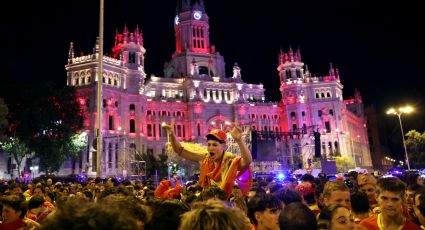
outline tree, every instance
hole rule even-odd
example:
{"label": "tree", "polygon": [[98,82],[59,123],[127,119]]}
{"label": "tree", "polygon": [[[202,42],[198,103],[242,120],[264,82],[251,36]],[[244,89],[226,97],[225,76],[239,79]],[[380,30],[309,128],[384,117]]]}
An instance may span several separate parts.
{"label": "tree", "polygon": [[18,173],[19,177],[21,174],[21,166],[22,162],[26,157],[30,158],[32,154],[32,152],[27,146],[24,142],[21,141],[17,138],[11,138],[5,142],[0,143],[1,144],[1,148],[6,152],[10,154],[15,161],[17,165]]}
{"label": "tree", "polygon": [[0,98],[0,142],[8,140],[5,134],[7,126],[8,126],[7,113],[8,115],[8,108],[6,104],[5,103],[3,98]]}
{"label": "tree", "polygon": [[355,166],[352,158],[343,156],[337,156],[339,157],[335,157],[336,165],[339,172],[347,172],[347,171]]}
{"label": "tree", "polygon": [[406,135],[407,139],[406,142],[405,141],[408,153],[409,161],[410,164],[416,167],[424,167],[425,165],[425,132],[421,133],[415,130],[410,130]]}
{"label": "tree", "polygon": [[42,82],[24,86],[20,85],[18,93],[11,97],[10,110],[12,115],[9,121],[11,136],[15,136],[26,143],[29,148],[35,152],[35,157],[40,158],[40,171],[57,171],[65,160],[71,155],[72,149],[69,143],[74,135],[82,129],[82,123],[83,119],[81,111],[80,104],[77,100],[75,89],[70,87],[56,89],[52,83],[46,82]]}

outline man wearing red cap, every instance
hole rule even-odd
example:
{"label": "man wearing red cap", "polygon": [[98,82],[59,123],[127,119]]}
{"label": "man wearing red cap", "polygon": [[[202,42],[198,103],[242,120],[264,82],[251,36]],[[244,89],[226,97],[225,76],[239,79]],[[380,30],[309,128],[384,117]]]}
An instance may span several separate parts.
{"label": "man wearing red cap", "polygon": [[218,186],[225,191],[228,199],[229,199],[235,182],[238,183],[244,195],[248,192],[252,182],[252,171],[250,167],[252,160],[251,152],[250,151],[241,139],[242,135],[241,130],[236,124],[232,127],[229,133],[238,145],[240,149],[241,156],[235,156],[229,152],[225,152],[227,136],[226,132],[220,129],[214,129],[206,136],[207,140],[207,154],[196,152],[183,148],[181,144],[177,141],[173,131],[173,124],[169,125],[163,125],[167,130],[173,150],[180,156],[188,160],[195,161],[200,163],[200,177],[199,182],[202,187]]}

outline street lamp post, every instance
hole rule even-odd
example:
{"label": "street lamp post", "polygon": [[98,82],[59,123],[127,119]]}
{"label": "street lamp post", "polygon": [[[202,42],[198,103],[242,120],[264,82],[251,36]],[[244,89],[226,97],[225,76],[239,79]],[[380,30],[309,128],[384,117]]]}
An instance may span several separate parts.
{"label": "street lamp post", "polygon": [[397,110],[393,108],[390,108],[386,113],[388,114],[397,115],[397,118],[398,116],[401,131],[403,144],[405,153],[406,163],[409,171],[410,169],[410,164],[409,162],[407,150],[405,140],[403,128],[401,119],[401,115],[406,113],[407,114],[412,112],[413,110],[413,108],[409,106],[405,106],[407,107],[402,107]]}

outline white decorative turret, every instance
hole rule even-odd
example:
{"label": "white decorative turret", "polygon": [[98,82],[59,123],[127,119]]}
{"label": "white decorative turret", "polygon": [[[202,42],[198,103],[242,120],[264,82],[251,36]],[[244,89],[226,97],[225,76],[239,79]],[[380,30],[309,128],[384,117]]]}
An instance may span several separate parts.
{"label": "white decorative turret", "polygon": [[72,62],[73,57],[74,59],[74,53],[73,42],[70,42],[70,45],[68,59],[68,64],[71,64]]}

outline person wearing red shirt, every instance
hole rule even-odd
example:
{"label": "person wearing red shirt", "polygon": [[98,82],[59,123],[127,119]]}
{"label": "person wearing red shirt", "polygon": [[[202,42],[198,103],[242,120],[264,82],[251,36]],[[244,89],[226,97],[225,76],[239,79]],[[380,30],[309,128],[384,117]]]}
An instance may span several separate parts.
{"label": "person wearing red shirt", "polygon": [[377,197],[378,206],[380,209],[381,213],[370,217],[360,222],[360,226],[361,225],[369,230],[420,230],[420,227],[414,224],[404,217],[403,212],[403,199],[406,186],[402,181],[397,178],[393,177],[388,178],[382,178],[378,180],[377,187],[378,196]]}

